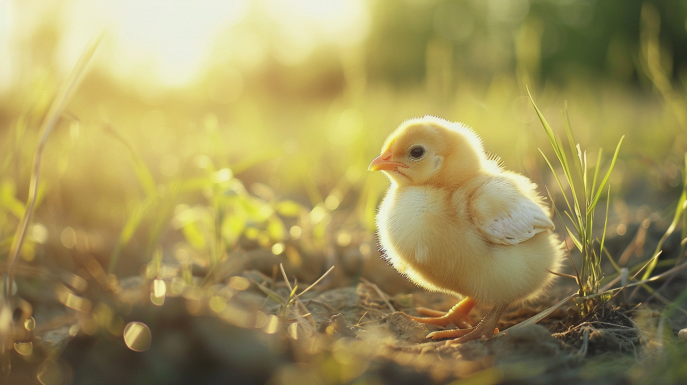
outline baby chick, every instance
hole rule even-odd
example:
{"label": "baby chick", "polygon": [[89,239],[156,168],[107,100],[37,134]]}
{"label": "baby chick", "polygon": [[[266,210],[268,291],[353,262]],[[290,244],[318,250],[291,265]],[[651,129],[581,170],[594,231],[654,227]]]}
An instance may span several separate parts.
{"label": "baby chick", "polygon": [[[407,120],[389,136],[382,148],[381,155],[373,160],[369,167],[369,171],[383,171],[392,182],[376,217],[381,246],[390,264],[416,284],[429,290],[442,292],[465,298],[445,314],[434,311],[422,312],[435,317],[410,317],[420,322],[445,326],[451,323],[467,328],[434,332],[427,336],[433,339],[454,338],[457,343],[491,336],[502,313],[511,304],[516,304],[537,296],[551,282],[553,275],[546,270],[556,271],[562,259],[560,243],[553,232],[554,226],[540,197],[535,190],[536,185],[522,175],[502,169],[496,160],[487,155],[477,134],[465,125],[430,116]],[[476,303],[494,306],[490,312],[473,328],[468,313]]]}

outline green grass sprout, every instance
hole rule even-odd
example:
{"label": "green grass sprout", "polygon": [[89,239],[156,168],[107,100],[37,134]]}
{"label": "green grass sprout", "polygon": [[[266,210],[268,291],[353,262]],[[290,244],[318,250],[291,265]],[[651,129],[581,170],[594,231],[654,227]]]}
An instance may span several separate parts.
{"label": "green grass sprout", "polygon": [[602,179],[597,185],[601,160],[601,150],[590,182],[588,174],[588,167],[586,154],[576,142],[570,123],[566,105],[563,113],[569,154],[567,154],[562,141],[553,131],[541,112],[536,105],[528,88],[528,94],[563,171],[565,179],[570,188],[570,199],[553,165],[541,149],[541,153],[552,172],[563,196],[567,210],[563,211],[569,222],[565,222],[557,206],[553,205],[554,211],[581,255],[580,269],[578,274],[579,296],[576,300],[582,315],[588,314],[606,296],[600,295],[599,290],[602,277],[601,264],[601,253],[604,248],[608,216],[608,202],[610,198],[610,185],[606,193],[607,197],[606,215],[598,253],[594,245],[593,228],[596,207],[607,184],[617,159],[624,137],[620,138],[609,167]]}

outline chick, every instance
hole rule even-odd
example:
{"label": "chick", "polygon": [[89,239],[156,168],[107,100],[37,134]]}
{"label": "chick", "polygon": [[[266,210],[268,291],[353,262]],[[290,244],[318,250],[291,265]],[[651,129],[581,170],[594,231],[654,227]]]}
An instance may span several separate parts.
{"label": "chick", "polygon": [[[558,270],[563,254],[547,209],[535,189],[536,185],[522,175],[502,169],[497,160],[487,155],[477,134],[465,125],[430,116],[407,120],[389,136],[382,148],[381,155],[372,161],[368,170],[384,172],[390,181],[390,187],[381,205],[376,218],[381,247],[389,263],[399,272],[421,287],[464,298],[447,313],[425,310],[421,313],[434,317],[410,317],[420,322],[444,326],[452,323],[466,328],[432,332],[427,337],[432,339],[453,338],[458,343],[491,336],[502,313],[509,305],[520,303],[540,295],[554,277],[548,272]],[[494,306],[474,328],[468,314],[476,303]]]}

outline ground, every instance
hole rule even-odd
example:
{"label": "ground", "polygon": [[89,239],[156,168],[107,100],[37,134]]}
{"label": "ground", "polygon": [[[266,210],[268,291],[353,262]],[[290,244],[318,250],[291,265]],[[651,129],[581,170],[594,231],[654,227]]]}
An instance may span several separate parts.
{"label": "ground", "polygon": [[[667,314],[664,305],[654,302],[646,303],[648,295],[640,291],[632,298],[630,288],[583,318],[570,299],[536,324],[523,323],[576,291],[575,281],[563,278],[540,300],[509,309],[498,323],[501,332],[489,340],[477,340],[458,346],[425,340],[426,334],[441,327],[420,324],[407,318],[418,306],[447,310],[459,299],[418,289],[393,272],[378,255],[360,260],[356,271],[334,263],[335,269],[308,292],[297,297],[292,295],[294,278],[285,281],[281,272],[267,267],[280,258],[259,248],[231,253],[224,266],[235,260],[229,271],[239,271],[202,286],[200,277],[208,272],[197,269],[190,286],[182,281],[173,266],[166,266],[161,274],[98,283],[97,270],[84,280],[86,305],[63,306],[45,292],[54,290],[35,283],[45,271],[27,271],[19,286],[26,302],[31,303],[36,327],[25,334],[23,342],[33,342],[33,353],[22,355],[19,347],[8,358],[12,369],[5,383],[39,384],[142,383],[332,384],[501,383],[647,383],[656,375],[673,382],[681,366],[659,372],[661,365],[686,351],[676,337],[687,319],[681,310]],[[685,275],[675,273],[672,284],[663,294],[672,299],[679,294]],[[306,269],[301,271],[284,268],[287,277],[298,277],[311,283],[318,275]],[[155,280],[163,280],[167,286],[160,305],[156,305]],[[479,307],[472,312],[474,319],[488,311]],[[121,328],[137,321],[143,328]],[[76,293],[79,285],[75,280],[70,288]],[[299,285],[295,291],[300,294],[307,285]],[[619,239],[612,239],[610,245],[624,243]],[[18,310],[14,318],[24,317]]]}

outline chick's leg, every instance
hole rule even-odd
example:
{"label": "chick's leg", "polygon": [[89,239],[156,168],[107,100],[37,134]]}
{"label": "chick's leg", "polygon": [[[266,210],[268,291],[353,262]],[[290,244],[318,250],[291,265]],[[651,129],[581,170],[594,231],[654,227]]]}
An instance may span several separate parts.
{"label": "chick's leg", "polygon": [[489,337],[499,331],[495,327],[503,311],[507,308],[508,303],[495,306],[479,323],[477,326],[467,329],[460,329],[434,332],[429,334],[427,337],[435,340],[446,338],[455,338],[455,339],[447,342],[447,344],[461,344],[466,342],[484,337]]}
{"label": "chick's leg", "polygon": [[452,308],[449,312],[443,313],[426,309],[417,309],[421,314],[430,315],[433,317],[418,317],[408,316],[417,322],[441,326],[446,326],[452,323],[457,326],[468,327],[473,323],[468,314],[477,303],[472,298],[466,297]]}

